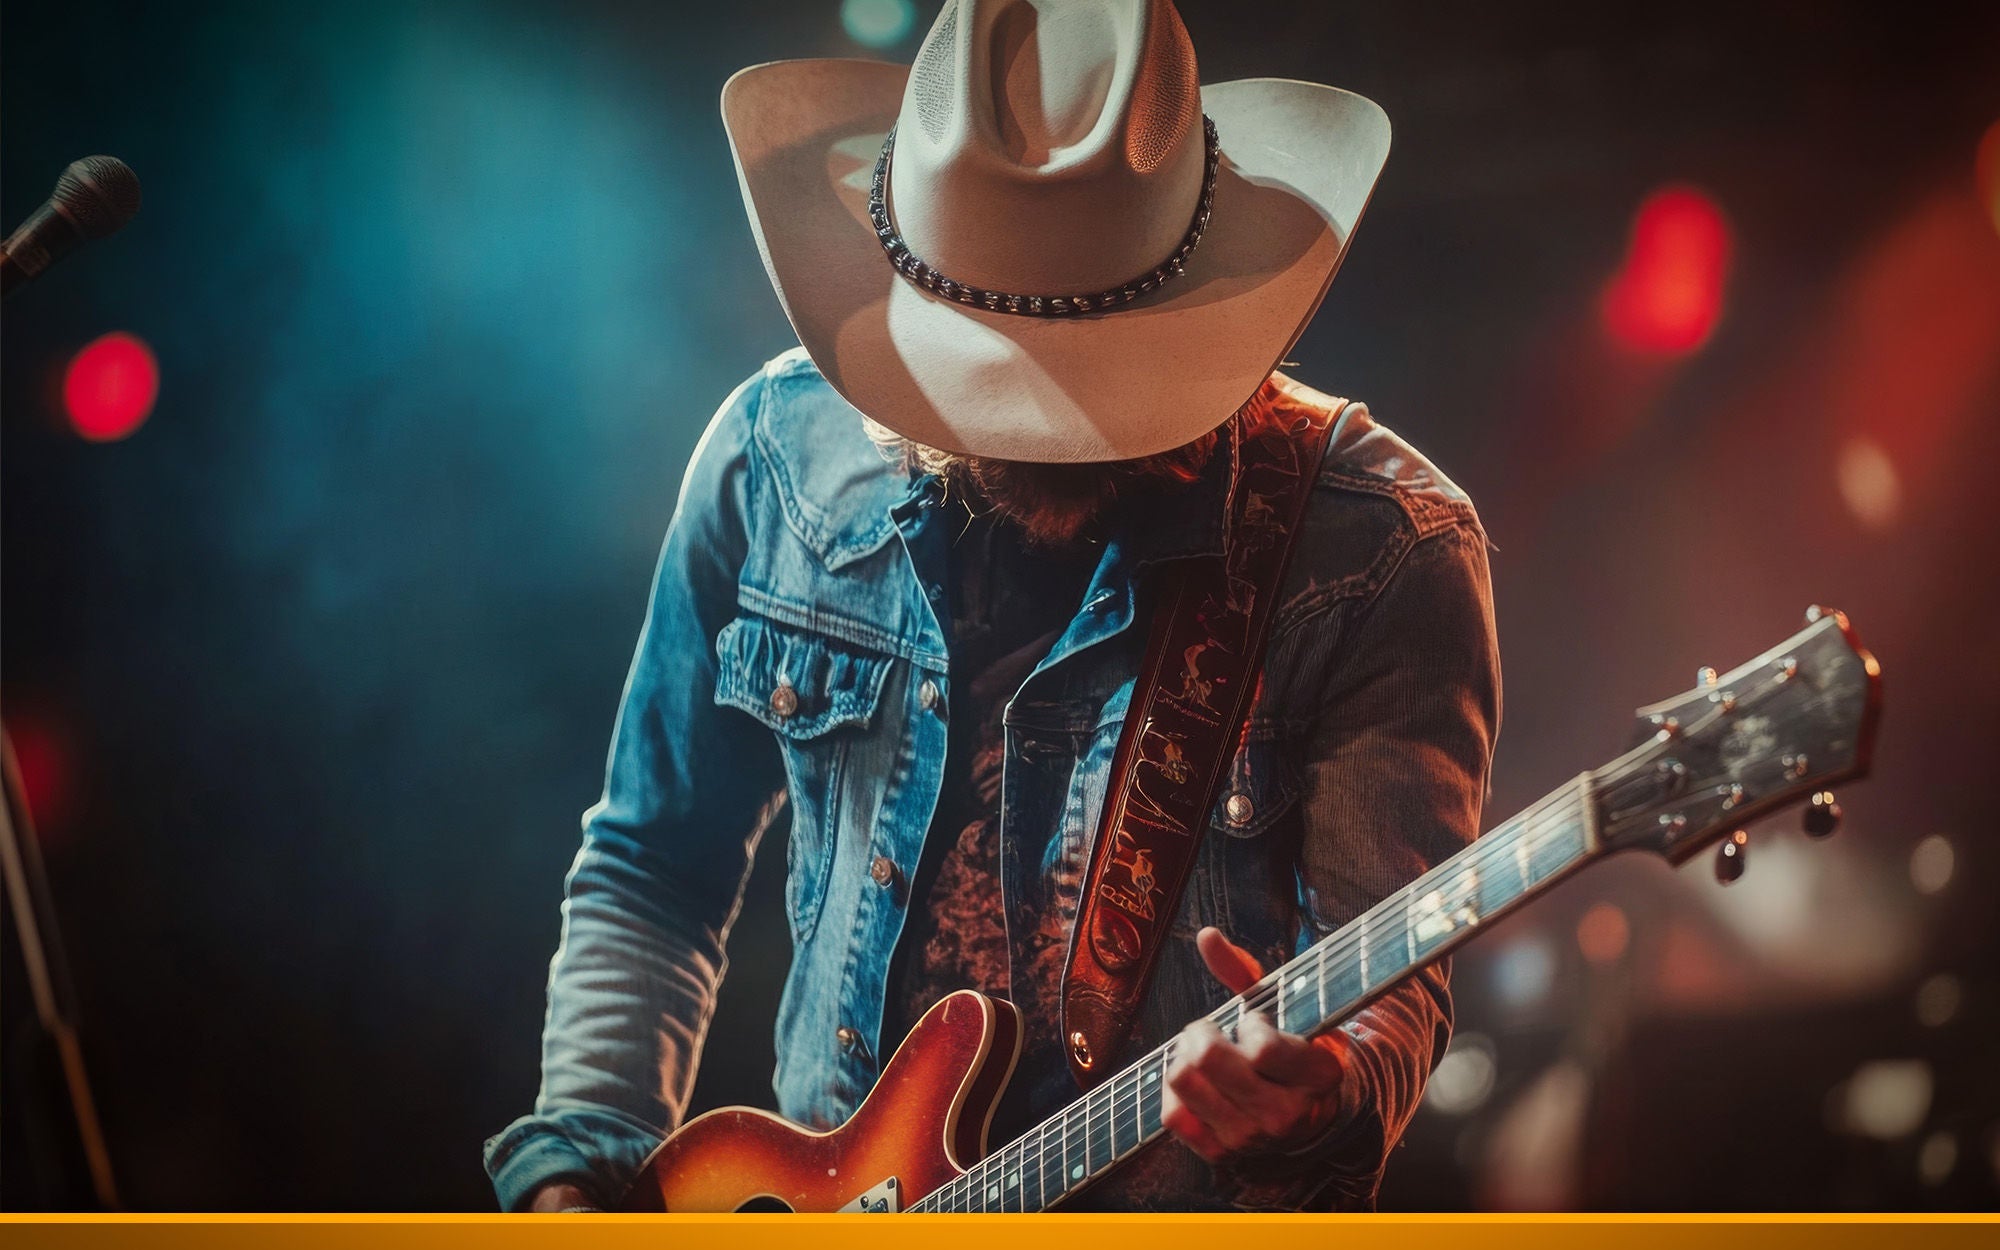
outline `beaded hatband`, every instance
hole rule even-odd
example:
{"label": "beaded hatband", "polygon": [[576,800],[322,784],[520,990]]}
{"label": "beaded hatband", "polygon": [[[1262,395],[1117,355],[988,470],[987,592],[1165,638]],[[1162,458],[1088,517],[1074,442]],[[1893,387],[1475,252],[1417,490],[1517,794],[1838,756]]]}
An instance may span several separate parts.
{"label": "beaded hatband", "polygon": [[885,139],[871,183],[869,213],[881,246],[896,270],[911,282],[943,298],[990,311],[1031,316],[1060,316],[1116,308],[1149,294],[1182,273],[1210,221],[1220,152],[1214,122],[1203,114],[1205,161],[1201,193],[1188,230],[1173,253],[1150,272],[1096,293],[1057,296],[1008,294],[974,286],[946,277],[912,251],[891,222],[886,203],[887,178],[896,132],[893,126]]}

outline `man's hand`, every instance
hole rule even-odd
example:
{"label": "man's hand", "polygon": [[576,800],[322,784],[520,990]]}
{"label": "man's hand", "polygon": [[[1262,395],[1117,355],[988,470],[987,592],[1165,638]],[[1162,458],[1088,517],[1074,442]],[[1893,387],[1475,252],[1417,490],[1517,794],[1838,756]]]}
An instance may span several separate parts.
{"label": "man's hand", "polygon": [[537,1190],[528,1209],[536,1213],[554,1213],[583,1210],[593,1211],[598,1210],[595,1200],[579,1187],[565,1182],[552,1182]]}
{"label": "man's hand", "polygon": [[[1233,1043],[1205,1017],[1189,1025],[1176,1040],[1162,1098],[1162,1124],[1197,1154],[1212,1163],[1251,1150],[1296,1147],[1346,1119],[1351,1110],[1340,1099],[1348,1065],[1346,1036],[1336,1030],[1312,1040],[1281,1032],[1262,1011],[1244,1015]],[[1230,942],[1217,928],[1206,927],[1197,935],[1197,947],[1208,969],[1232,994],[1241,994],[1265,974],[1255,957]]]}

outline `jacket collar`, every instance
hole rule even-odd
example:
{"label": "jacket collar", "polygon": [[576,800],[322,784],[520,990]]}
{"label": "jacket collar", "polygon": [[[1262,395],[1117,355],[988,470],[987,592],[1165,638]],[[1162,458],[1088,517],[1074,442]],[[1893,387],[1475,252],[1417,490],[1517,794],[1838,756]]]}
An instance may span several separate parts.
{"label": "jacket collar", "polygon": [[1121,509],[1115,524],[1139,566],[1183,558],[1222,555],[1224,548],[1231,491],[1239,455],[1234,423],[1225,427],[1200,476],[1193,483],[1149,485],[1132,495]]}

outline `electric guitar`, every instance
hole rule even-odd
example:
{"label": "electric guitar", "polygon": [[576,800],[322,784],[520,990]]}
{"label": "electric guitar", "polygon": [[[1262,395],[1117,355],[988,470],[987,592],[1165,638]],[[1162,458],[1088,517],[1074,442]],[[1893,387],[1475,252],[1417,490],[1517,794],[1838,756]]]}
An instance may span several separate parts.
{"label": "electric guitar", "polygon": [[[1638,710],[1639,740],[1627,753],[1568,782],[1270,974],[1209,1016],[1230,1037],[1245,1012],[1264,1011],[1286,1032],[1307,1036],[1336,1026],[1400,981],[1589,863],[1620,850],[1644,848],[1679,863],[1720,841],[1716,871],[1726,882],[1741,874],[1747,821],[1804,798],[1806,832],[1823,837],[1838,825],[1839,807],[1826,787],[1867,771],[1879,709],[1881,672],[1838,611],[1813,608],[1801,633],[1723,676],[1704,668],[1694,689]],[[690,1120],[649,1157],[626,1200],[630,1210],[717,1211],[776,1205],[800,1211],[1036,1211],[1054,1206],[1162,1137],[1161,1094],[1172,1042],[1145,1054],[1018,1139],[988,1154],[985,1132],[1020,1051],[1021,1023],[1015,1007],[968,990],[949,995],[926,1013],[888,1062],[876,1086],[846,1123],[828,1132],[813,1132],[760,1109],[722,1108]]]}

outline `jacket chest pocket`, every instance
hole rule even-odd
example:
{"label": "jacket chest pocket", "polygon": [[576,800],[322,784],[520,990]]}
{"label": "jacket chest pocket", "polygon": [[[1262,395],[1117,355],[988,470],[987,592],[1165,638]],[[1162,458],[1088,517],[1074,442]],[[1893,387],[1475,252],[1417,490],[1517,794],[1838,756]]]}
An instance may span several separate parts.
{"label": "jacket chest pocket", "polygon": [[1297,763],[1276,735],[1259,734],[1253,726],[1252,734],[1230,761],[1212,811],[1203,857],[1211,916],[1206,918],[1271,967],[1291,956],[1298,921],[1297,890],[1298,823],[1294,818],[1302,788]]}
{"label": "jacket chest pocket", "polygon": [[1211,828],[1233,838],[1254,838],[1264,833],[1297,802],[1300,786],[1297,767],[1275,736],[1252,736],[1234,753],[1211,813]]}
{"label": "jacket chest pocket", "polygon": [[796,944],[809,940],[822,910],[845,810],[854,800],[850,776],[855,750],[876,716],[893,658],[761,617],[745,615],[727,624],[718,636],[715,703],[741,709],[774,731],[784,756],[792,812],[786,893],[788,915]]}

